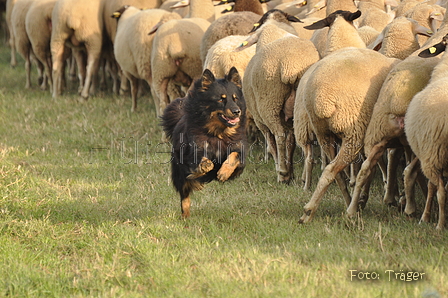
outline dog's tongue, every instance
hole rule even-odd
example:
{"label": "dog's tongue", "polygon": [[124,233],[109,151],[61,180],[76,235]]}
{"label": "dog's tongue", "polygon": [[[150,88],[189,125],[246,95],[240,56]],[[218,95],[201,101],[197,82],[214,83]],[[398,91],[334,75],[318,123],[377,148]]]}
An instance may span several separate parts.
{"label": "dog's tongue", "polygon": [[235,124],[239,122],[241,120],[239,119],[241,118],[237,117],[233,119],[232,119],[225,117],[225,118],[227,121],[228,122],[231,124]]}

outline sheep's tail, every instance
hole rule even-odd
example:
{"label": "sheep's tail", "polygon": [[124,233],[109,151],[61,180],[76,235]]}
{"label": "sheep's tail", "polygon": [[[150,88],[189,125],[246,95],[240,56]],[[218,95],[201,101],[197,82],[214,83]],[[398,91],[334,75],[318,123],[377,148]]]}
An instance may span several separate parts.
{"label": "sheep's tail", "polygon": [[185,114],[183,106],[184,106],[184,101],[186,97],[182,98],[178,98],[173,101],[168,105],[164,111],[163,115],[161,117],[161,124],[166,135],[169,139],[172,139],[173,133],[175,127],[179,122],[184,114]]}

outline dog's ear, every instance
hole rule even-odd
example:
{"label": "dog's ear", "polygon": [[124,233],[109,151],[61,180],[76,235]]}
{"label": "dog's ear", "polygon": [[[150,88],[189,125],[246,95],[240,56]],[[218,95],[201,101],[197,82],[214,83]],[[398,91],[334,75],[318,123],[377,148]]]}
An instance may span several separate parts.
{"label": "dog's ear", "polygon": [[242,88],[242,83],[241,78],[236,68],[234,67],[232,67],[229,72],[226,78],[227,80],[235,84],[237,87]]}
{"label": "dog's ear", "polygon": [[205,91],[206,91],[211,84],[215,81],[215,78],[213,74],[209,69],[205,69],[202,75],[201,82],[202,90]]}

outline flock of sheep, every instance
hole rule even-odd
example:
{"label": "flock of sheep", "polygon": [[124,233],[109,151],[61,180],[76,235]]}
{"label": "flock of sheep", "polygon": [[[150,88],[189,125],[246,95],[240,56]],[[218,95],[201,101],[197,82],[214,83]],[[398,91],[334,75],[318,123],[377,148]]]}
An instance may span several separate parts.
{"label": "flock of sheep", "polygon": [[[302,178],[305,190],[310,188],[314,144],[318,143],[323,156],[322,173],[310,201],[305,206],[300,222],[310,221],[330,184],[336,180],[348,206],[347,213],[353,215],[366,204],[377,164],[381,169],[385,186],[384,203],[392,205],[405,204],[405,214],[415,214],[414,186],[416,181],[427,196],[427,202],[421,221],[429,222],[433,195],[437,196],[439,211],[437,230],[445,226],[446,177],[448,164],[448,118],[443,115],[448,109],[448,95],[446,90],[448,75],[448,56],[441,55],[424,58],[418,55],[422,50],[443,52],[448,41],[448,20],[445,16],[447,0],[358,0],[272,0],[266,3],[258,0],[235,0],[225,6],[217,6],[210,0],[167,0],[163,3],[159,0],[6,0],[6,20],[10,31],[11,65],[16,65],[15,50],[23,56],[27,73],[26,88],[31,87],[30,74],[31,61],[35,62],[39,71],[41,88],[51,90],[53,98],[60,96],[64,90],[66,67],[77,70],[81,99],[87,99],[98,86],[98,77],[111,77],[115,94],[127,89],[129,81],[133,110],[137,109],[137,100],[143,81],[148,82],[158,117],[170,101],[183,95],[204,69],[209,69],[218,77],[223,77],[234,65],[243,79],[243,91],[251,119],[264,136],[275,162],[278,182],[289,182],[293,177],[293,155],[296,144],[302,148],[306,157]],[[403,157],[406,162],[404,177],[404,200],[398,203],[397,165]],[[346,180],[354,188],[350,195]],[[387,153],[387,163],[382,159]]]}

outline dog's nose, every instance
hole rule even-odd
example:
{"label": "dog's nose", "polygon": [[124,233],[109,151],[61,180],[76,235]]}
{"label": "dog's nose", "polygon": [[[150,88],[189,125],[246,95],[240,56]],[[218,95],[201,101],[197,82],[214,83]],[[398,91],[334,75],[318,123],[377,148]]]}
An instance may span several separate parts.
{"label": "dog's nose", "polygon": [[232,112],[234,116],[239,116],[241,114],[241,110],[238,108],[234,109],[233,108]]}

